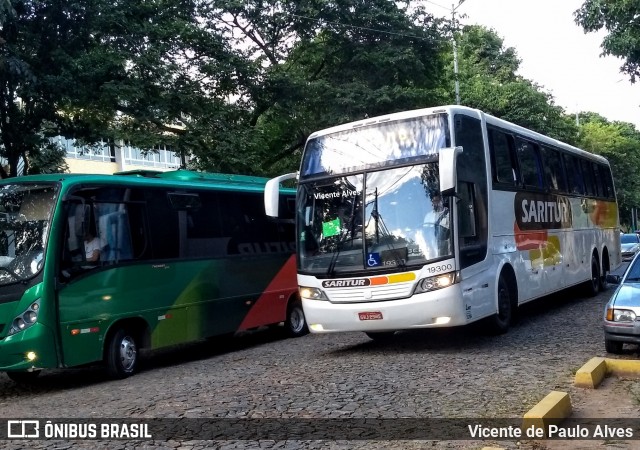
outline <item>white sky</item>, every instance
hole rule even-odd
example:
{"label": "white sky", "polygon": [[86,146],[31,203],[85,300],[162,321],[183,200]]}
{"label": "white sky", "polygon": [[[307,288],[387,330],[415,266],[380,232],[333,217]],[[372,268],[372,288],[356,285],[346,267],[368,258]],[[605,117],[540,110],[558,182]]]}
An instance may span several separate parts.
{"label": "white sky", "polygon": [[[580,26],[575,24],[573,14],[583,4],[582,0],[466,0],[456,10],[459,14],[468,16],[459,19],[462,25],[479,24],[493,29],[504,40],[504,47],[514,47],[521,62],[519,74],[537,83],[553,95],[557,104],[573,115],[577,111],[593,111],[609,119],[633,123],[640,131],[640,81],[632,86],[627,75],[621,73],[619,69],[623,61],[613,57],[599,57],[602,51],[600,45],[606,32],[585,34]],[[423,0],[425,7],[436,15],[450,17],[452,4],[458,4],[458,0]]]}

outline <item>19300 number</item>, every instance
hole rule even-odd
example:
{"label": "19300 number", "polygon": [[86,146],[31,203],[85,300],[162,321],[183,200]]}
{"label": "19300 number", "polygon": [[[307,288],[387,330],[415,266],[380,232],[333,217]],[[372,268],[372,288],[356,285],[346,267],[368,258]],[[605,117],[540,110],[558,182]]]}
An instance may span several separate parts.
{"label": "19300 number", "polygon": [[442,265],[429,267],[427,270],[428,270],[428,272],[433,274],[446,272],[454,270],[453,269],[453,265],[451,264],[444,264]]}

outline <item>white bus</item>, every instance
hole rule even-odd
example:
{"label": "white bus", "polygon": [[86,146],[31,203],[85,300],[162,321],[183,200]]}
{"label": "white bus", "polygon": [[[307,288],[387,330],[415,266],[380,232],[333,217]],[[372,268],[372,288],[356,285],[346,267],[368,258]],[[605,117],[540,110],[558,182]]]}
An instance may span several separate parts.
{"label": "white bus", "polygon": [[606,274],[621,263],[618,210],[610,167],[606,159],[476,110],[457,105],[397,113],[350,123],[311,134],[306,143],[299,172],[271,179],[264,194],[267,214],[278,217],[278,186],[285,179],[298,178],[296,232],[298,281],[305,315],[311,332],[365,331],[372,339],[386,339],[398,330],[465,325],[483,319],[494,333],[506,332],[519,305],[571,286],[583,284],[591,295],[606,288]]}

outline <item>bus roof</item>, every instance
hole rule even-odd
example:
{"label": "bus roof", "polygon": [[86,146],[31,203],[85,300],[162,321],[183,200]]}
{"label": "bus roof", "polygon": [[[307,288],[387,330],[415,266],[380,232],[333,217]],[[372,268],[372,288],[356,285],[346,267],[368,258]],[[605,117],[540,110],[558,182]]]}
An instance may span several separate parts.
{"label": "bus roof", "polygon": [[464,106],[456,105],[446,105],[434,107],[398,112],[343,124],[317,131],[311,134],[308,139],[319,137],[325,135],[370,125],[393,121],[401,120],[440,113],[454,113],[458,112],[473,116],[485,121],[489,124],[501,127],[530,138],[595,160],[604,163],[608,164],[608,160],[600,155],[594,154],[542,134],[528,129],[505,120],[495,117],[480,110]]}
{"label": "bus roof", "polygon": [[216,188],[224,190],[233,190],[262,191],[268,179],[263,177],[231,174],[209,173],[185,170],[166,171],[136,170],[116,173],[112,175],[108,174],[70,174],[66,173],[31,175],[24,176],[2,180],[2,183],[11,182],[62,182],[66,184],[117,184],[162,186],[173,185],[177,187],[203,187]]}

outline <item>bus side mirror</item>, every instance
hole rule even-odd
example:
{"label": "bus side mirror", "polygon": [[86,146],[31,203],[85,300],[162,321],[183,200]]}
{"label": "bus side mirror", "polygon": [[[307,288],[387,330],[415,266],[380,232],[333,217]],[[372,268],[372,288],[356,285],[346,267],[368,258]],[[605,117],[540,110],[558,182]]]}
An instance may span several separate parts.
{"label": "bus side mirror", "polygon": [[456,188],[457,184],[456,163],[458,154],[462,153],[464,149],[460,146],[455,147],[443,148],[439,150],[439,168],[440,188],[440,192],[443,197],[452,196],[457,194]]}
{"label": "bus side mirror", "polygon": [[280,183],[284,181],[297,178],[297,173],[293,172],[270,179],[265,185],[264,194],[265,212],[267,216],[277,218],[279,214]]}

